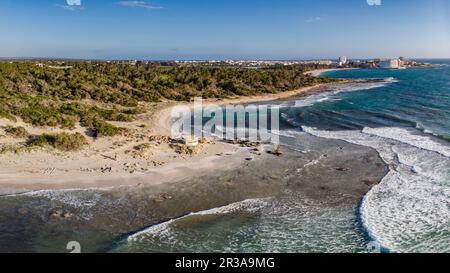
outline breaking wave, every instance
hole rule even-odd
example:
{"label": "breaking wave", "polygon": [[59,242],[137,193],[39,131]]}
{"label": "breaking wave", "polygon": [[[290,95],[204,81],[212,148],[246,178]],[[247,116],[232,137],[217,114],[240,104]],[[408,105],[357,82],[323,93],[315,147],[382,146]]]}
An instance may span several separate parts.
{"label": "breaking wave", "polygon": [[201,216],[219,214],[226,214],[235,212],[240,211],[252,212],[257,211],[261,208],[267,205],[267,201],[263,199],[250,199],[244,201],[235,203],[225,206],[195,213],[191,213],[191,214],[162,223],[148,228],[142,231],[136,233],[128,237],[127,240],[129,242],[134,242],[138,241],[145,240],[147,236],[161,235],[166,234],[170,232],[170,225],[178,221],[189,217],[196,216]]}
{"label": "breaking wave", "polygon": [[365,128],[361,131],[323,131],[303,126],[304,131],[315,136],[333,139],[338,139],[376,149],[382,158],[390,167],[390,171],[380,184],[374,187],[365,197],[360,208],[362,222],[369,235],[384,247],[394,252],[449,252],[450,228],[450,146],[434,137],[409,128]]}

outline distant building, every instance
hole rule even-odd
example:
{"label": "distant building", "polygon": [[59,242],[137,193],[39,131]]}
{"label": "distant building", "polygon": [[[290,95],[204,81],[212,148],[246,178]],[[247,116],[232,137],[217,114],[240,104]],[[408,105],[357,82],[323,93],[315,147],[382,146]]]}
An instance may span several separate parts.
{"label": "distant building", "polygon": [[330,60],[320,60],[316,62],[318,63],[316,64],[323,65],[331,65],[334,63]]}
{"label": "distant building", "polygon": [[345,56],[341,56],[340,58],[339,56],[339,60],[338,62],[340,66],[346,65],[348,62],[348,58]]}
{"label": "distant building", "polygon": [[383,69],[400,69],[402,66],[402,61],[399,59],[390,59],[388,60],[383,60],[379,62],[379,67]]}

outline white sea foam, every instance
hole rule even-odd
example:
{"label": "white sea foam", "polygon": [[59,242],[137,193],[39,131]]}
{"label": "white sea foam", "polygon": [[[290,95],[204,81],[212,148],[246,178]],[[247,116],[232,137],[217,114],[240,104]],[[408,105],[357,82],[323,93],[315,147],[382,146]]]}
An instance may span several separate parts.
{"label": "white sea foam", "polygon": [[6,198],[11,197],[18,197],[22,196],[37,197],[42,197],[46,198],[66,204],[75,208],[91,208],[96,205],[98,200],[100,200],[102,192],[106,192],[114,187],[107,187],[103,188],[94,188],[84,189],[80,188],[57,190],[41,190],[22,193],[1,196]]}
{"label": "white sea foam", "polygon": [[426,150],[433,151],[441,154],[447,157],[450,157],[450,146],[446,146],[434,140],[433,140],[431,136],[420,134],[418,131],[416,135],[415,132],[410,129],[404,128],[395,128],[375,128],[377,129],[369,128],[364,128],[363,132],[367,134],[376,135],[382,137],[396,140],[413,146],[419,148]]}
{"label": "white sea foam", "polygon": [[[367,251],[365,242],[358,232],[354,229],[355,216],[352,209],[346,206],[340,207],[329,207],[314,199],[310,199],[295,190],[282,198],[260,200],[246,201],[242,203],[238,203],[238,207],[245,204],[245,211],[258,211],[249,215],[226,215],[220,216],[212,222],[210,218],[177,219],[149,229],[145,232],[131,237],[119,247],[118,251],[143,252],[153,251],[174,252],[213,252],[222,251],[230,253],[251,252],[261,253],[298,252],[320,251],[331,252]],[[231,211],[227,207],[219,209],[219,213]],[[205,213],[216,213],[216,209]]]}
{"label": "white sea foam", "polygon": [[109,191],[114,187],[108,187],[106,188],[73,189],[55,190],[42,190],[9,195],[1,196],[5,198],[26,197],[32,197],[45,198],[54,202],[59,202],[59,203],[70,207],[74,209],[78,210],[77,215],[87,220],[91,219],[93,215],[92,209],[96,207],[100,202],[104,202],[103,193]]}
{"label": "white sea foam", "polygon": [[316,103],[334,100],[340,100],[334,97],[334,96],[340,93],[346,92],[350,92],[368,90],[382,87],[398,81],[394,78],[386,78],[381,81],[377,82],[363,82],[359,83],[357,82],[343,85],[339,85],[333,86],[328,91],[315,94],[308,96],[309,97],[299,99],[295,101],[295,107],[299,108],[300,107],[305,107],[314,105]]}
{"label": "white sea foam", "polygon": [[263,207],[267,205],[267,199],[249,199],[239,202],[235,203],[225,206],[211,209],[194,213],[156,225],[148,228],[142,231],[136,233],[128,237],[127,240],[129,242],[134,242],[139,241],[143,239],[147,236],[159,236],[170,233],[170,225],[179,220],[194,216],[199,216],[219,214],[226,214],[241,211],[251,212],[255,212],[259,210]]}
{"label": "white sea foam", "polygon": [[322,131],[304,127],[304,131],[316,136],[333,139],[338,139],[376,149],[385,162],[390,165],[390,171],[380,184],[374,187],[365,197],[361,207],[361,213],[362,221],[371,237],[392,251],[399,252],[446,252],[450,251],[449,241],[450,237],[450,160],[448,156],[448,146],[434,140],[430,137],[422,136],[402,128],[366,128],[362,131]]}

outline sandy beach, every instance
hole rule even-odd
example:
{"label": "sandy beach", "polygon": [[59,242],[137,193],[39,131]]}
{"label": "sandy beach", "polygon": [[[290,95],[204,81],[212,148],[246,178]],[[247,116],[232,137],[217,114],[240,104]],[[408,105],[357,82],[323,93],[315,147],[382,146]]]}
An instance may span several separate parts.
{"label": "sandy beach", "polygon": [[327,72],[336,71],[345,70],[349,70],[358,69],[356,68],[335,68],[333,69],[323,69],[313,70],[306,73],[306,74],[316,77],[322,76],[320,75]]}

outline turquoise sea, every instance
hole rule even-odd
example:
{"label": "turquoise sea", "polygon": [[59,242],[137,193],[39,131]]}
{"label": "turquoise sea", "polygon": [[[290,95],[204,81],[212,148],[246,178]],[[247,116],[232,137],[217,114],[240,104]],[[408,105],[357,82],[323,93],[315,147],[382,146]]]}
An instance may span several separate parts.
{"label": "turquoise sea", "polygon": [[308,134],[325,138],[342,140],[376,149],[382,158],[390,167],[390,171],[380,184],[372,189],[357,207],[343,205],[334,207],[324,206],[319,202],[302,198],[298,192],[282,200],[250,200],[229,206],[184,217],[148,229],[131,236],[118,247],[116,251],[139,252],[181,251],[196,252],[362,252],[378,250],[394,252],[450,252],[450,60],[427,60],[436,65],[431,68],[418,68],[402,70],[352,70],[328,72],[322,76],[345,78],[384,78],[381,83],[351,86],[338,88],[303,99],[280,102],[282,123],[280,134],[293,141],[286,141],[294,146],[296,135]]}

